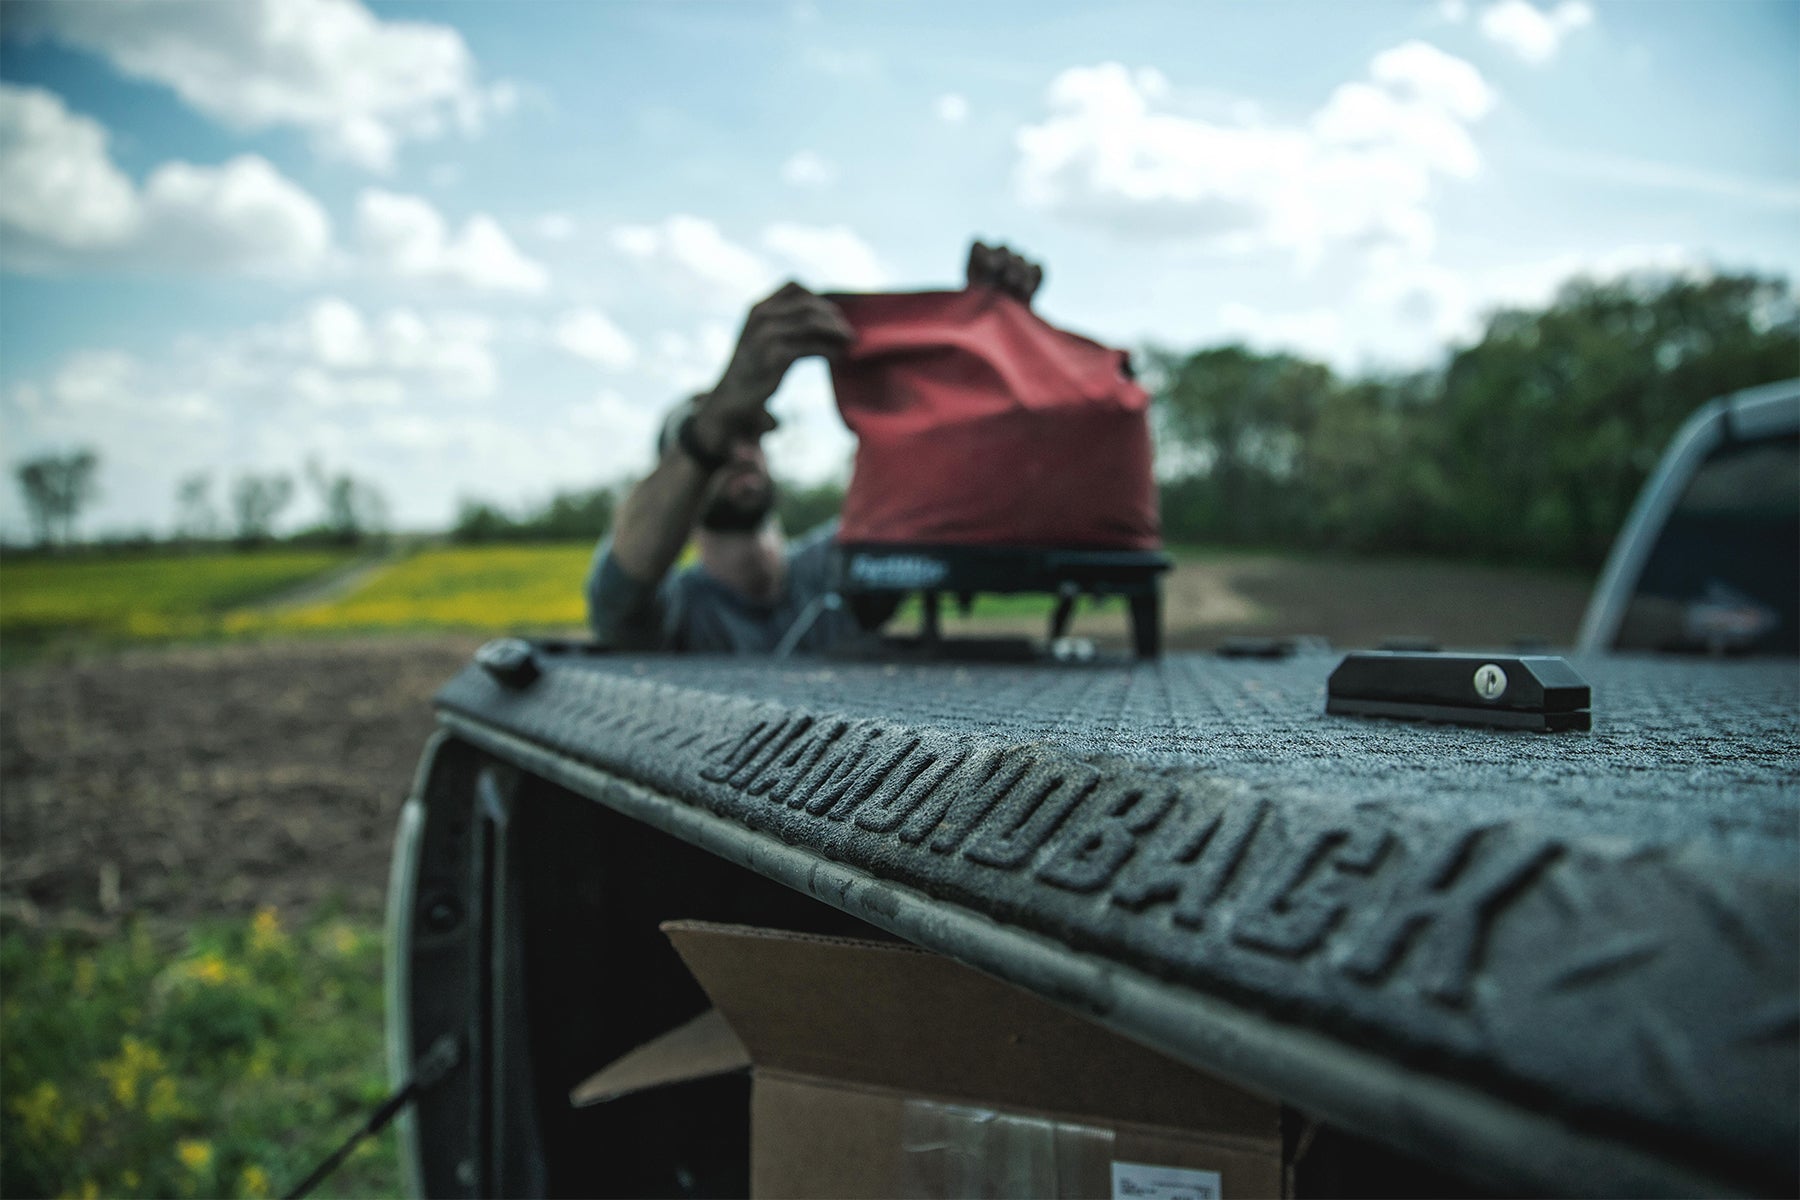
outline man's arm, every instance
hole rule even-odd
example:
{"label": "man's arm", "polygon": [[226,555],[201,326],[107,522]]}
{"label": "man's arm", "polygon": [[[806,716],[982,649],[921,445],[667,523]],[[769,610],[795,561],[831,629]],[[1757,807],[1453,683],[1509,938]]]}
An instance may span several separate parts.
{"label": "man's arm", "polygon": [[[853,332],[835,306],[792,281],[750,309],[731,360],[717,386],[694,400],[687,438],[669,440],[655,469],[627,496],[615,519],[612,552],[622,571],[642,583],[654,586],[665,574],[686,543],[698,515],[711,472],[699,459],[723,462],[737,439],[757,440],[776,424],[764,407],[793,363],[803,357],[832,354],[848,343]],[[689,440],[699,457],[681,445]]]}
{"label": "man's arm", "polygon": [[[614,561],[627,576],[646,587],[656,587],[680,553],[697,517],[711,471],[671,437],[651,473],[631,489],[615,515],[610,552]],[[694,415],[693,435],[702,447],[725,446],[725,438],[701,432],[700,402],[695,401],[689,409]]]}

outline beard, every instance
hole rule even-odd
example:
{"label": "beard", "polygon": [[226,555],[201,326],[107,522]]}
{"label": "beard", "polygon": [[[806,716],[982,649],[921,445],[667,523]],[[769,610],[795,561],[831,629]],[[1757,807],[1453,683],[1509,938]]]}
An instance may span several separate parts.
{"label": "beard", "polygon": [[740,489],[724,488],[718,491],[706,502],[699,516],[699,526],[711,533],[751,533],[760,529],[774,507],[775,493],[772,482],[763,476],[757,487]]}

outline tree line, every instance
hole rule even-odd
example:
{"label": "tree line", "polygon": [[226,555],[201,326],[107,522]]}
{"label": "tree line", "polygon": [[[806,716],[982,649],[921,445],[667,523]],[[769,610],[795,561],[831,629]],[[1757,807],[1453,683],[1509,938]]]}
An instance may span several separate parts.
{"label": "tree line", "polygon": [[[1680,423],[1710,397],[1800,374],[1800,318],[1787,280],[1747,274],[1570,281],[1544,308],[1497,310],[1474,344],[1453,349],[1439,368],[1403,374],[1348,376],[1299,356],[1225,345],[1184,353],[1153,347],[1138,357],[1142,378],[1151,391],[1166,541],[1355,553],[1403,553],[1570,567],[1598,566],[1642,483]],[[177,487],[177,539],[194,543],[226,540],[248,548],[274,539],[274,525],[295,495],[294,477],[282,472],[240,474],[217,505],[210,473],[185,477]],[[604,486],[557,492],[541,504],[517,510],[474,497],[462,502],[448,535],[466,543],[594,539],[610,528],[620,490]],[[97,493],[98,457],[89,449],[19,463],[16,471],[36,537],[45,546],[72,543],[81,511]],[[312,463],[301,474],[320,502],[321,520],[291,538],[352,546],[385,535],[388,509],[377,485]],[[844,495],[840,485],[780,488],[778,515],[789,532],[802,532],[838,513]]]}
{"label": "tree line", "polygon": [[1153,350],[1144,357],[1162,463],[1162,516],[1167,540],[1362,553],[1405,553],[1553,566],[1599,566],[1642,484],[1681,423],[1703,402],[1723,394],[1800,374],[1800,319],[1787,281],[1751,275],[1718,275],[1707,278],[1633,277],[1609,281],[1574,280],[1544,308],[1495,311],[1476,344],[1454,350],[1439,369],[1387,377],[1345,378],[1305,358],[1224,345],[1187,354]]}
{"label": "tree line", "polygon": [[[212,473],[198,470],[183,477],[175,487],[175,526],[169,542],[192,545],[230,543],[246,550],[278,540],[297,544],[354,546],[382,539],[389,529],[386,498],[376,484],[344,472],[332,472],[315,459],[307,460],[299,477],[318,499],[320,517],[312,524],[278,538],[275,525],[297,495],[295,475],[284,471],[240,472],[216,501]],[[46,454],[17,464],[15,471],[37,547],[43,550],[65,549],[76,544],[78,517],[99,492],[97,477],[100,461],[93,449],[81,448],[65,453]],[[158,540],[146,534],[116,540],[129,545],[153,544]]]}

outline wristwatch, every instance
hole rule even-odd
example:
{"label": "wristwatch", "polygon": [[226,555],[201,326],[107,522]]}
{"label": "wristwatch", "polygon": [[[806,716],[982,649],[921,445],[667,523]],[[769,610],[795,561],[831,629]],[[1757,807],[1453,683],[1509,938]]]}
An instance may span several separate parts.
{"label": "wristwatch", "polygon": [[676,442],[680,449],[708,474],[715,472],[725,465],[728,460],[728,454],[709,450],[702,444],[696,429],[697,413],[690,410],[680,421],[677,427]]}

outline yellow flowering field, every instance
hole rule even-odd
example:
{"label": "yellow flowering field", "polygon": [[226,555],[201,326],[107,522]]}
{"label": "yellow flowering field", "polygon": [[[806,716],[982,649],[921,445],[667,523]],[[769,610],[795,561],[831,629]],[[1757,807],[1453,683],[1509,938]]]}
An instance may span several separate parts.
{"label": "yellow flowering field", "polygon": [[374,572],[346,594],[320,603],[289,609],[241,609],[225,614],[221,629],[229,635],[430,629],[496,631],[581,627],[586,617],[582,586],[593,550],[592,543],[428,548]]}
{"label": "yellow flowering field", "polygon": [[[275,909],[263,909],[248,921],[206,923],[181,932],[138,922],[113,935],[9,928],[0,938],[0,1017],[6,1034],[0,1042],[0,1192],[7,1196],[269,1197],[289,1190],[342,1141],[384,1096],[380,934],[374,929],[329,916],[290,930]],[[321,1196],[393,1196],[400,1189],[392,1130],[364,1145],[313,1194]]]}
{"label": "yellow flowering field", "polygon": [[53,643],[127,643],[327,633],[449,629],[480,632],[579,628],[584,622],[582,587],[593,547],[589,542],[566,544],[427,547],[400,558],[374,563],[341,593],[309,603],[282,604],[281,593],[354,564],[348,552],[272,550],[247,554],[144,555],[88,560],[29,559],[0,562],[0,641],[11,658]]}
{"label": "yellow flowering field", "polygon": [[345,564],[350,556],[345,551],[280,549],[247,553],[139,554],[89,559],[11,559],[0,561],[0,639],[13,645],[38,643],[59,637],[80,637],[114,641],[151,640],[204,636],[215,631],[221,614],[287,589]]}

